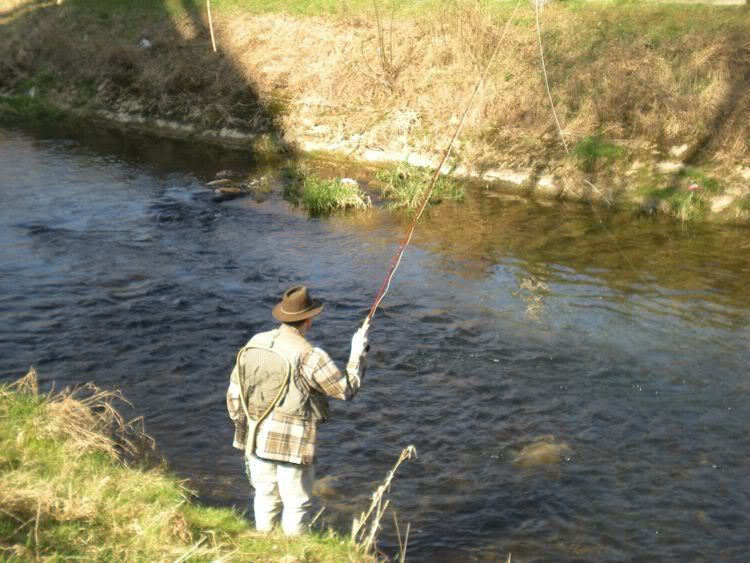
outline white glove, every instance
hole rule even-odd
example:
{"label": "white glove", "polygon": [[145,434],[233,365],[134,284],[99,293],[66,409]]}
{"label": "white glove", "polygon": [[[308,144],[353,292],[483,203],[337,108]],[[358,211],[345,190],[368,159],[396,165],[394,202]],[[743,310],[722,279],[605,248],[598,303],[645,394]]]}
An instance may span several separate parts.
{"label": "white glove", "polygon": [[366,351],[368,347],[368,342],[367,333],[369,326],[368,322],[357,331],[356,331],[352,338],[351,351],[349,361],[358,361]]}

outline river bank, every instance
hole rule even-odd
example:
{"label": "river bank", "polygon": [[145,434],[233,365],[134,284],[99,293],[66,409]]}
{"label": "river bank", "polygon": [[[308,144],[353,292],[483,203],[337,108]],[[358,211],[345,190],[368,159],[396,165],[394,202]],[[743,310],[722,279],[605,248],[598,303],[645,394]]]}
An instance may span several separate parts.
{"label": "river bank", "polygon": [[[366,2],[316,3],[215,2],[212,20],[218,52],[214,53],[204,4],[191,2],[100,2],[68,0],[60,4],[4,0],[0,23],[7,38],[0,49],[5,64],[0,72],[0,113],[22,118],[61,111],[76,118],[94,119],[169,136],[196,138],[263,152],[324,152],[351,159],[385,165],[404,160],[417,166],[435,166],[457,123],[462,108],[514,8],[514,3],[469,3],[384,6],[377,12]],[[570,153],[566,154],[552,117],[540,69],[534,12],[523,5],[513,18],[498,60],[468,120],[450,167],[454,173],[501,185],[520,193],[623,204],[647,213],[664,213],[685,220],[707,216],[742,222],[750,219],[750,83],[748,78],[750,13],[745,7],[731,7],[573,2],[553,5],[542,13],[542,33],[550,85]]]}
{"label": "river bank", "polygon": [[24,378],[14,384],[0,386],[0,544],[0,554],[12,560],[43,560],[54,559],[180,561],[188,560],[259,561],[371,561],[375,560],[351,542],[330,531],[323,531],[297,538],[288,538],[279,533],[263,534],[253,531],[244,516],[231,509],[204,507],[192,501],[193,493],[185,487],[185,483],[162,466],[137,460],[151,445],[139,425],[126,422],[115,407],[125,401],[120,394],[88,386],[47,395],[39,393],[36,373],[32,369]]}

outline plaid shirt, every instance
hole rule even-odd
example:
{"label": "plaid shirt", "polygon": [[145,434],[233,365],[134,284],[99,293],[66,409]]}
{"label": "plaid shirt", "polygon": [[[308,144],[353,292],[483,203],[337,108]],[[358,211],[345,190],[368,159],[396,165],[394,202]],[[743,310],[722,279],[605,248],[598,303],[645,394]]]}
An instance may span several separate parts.
{"label": "plaid shirt", "polygon": [[[317,422],[311,419],[288,416],[274,408],[258,428],[255,445],[255,455],[264,459],[301,464],[310,464],[314,463]],[[342,400],[350,400],[359,389],[365,366],[365,354],[360,358],[355,358],[347,364],[346,373],[342,374],[325,351],[318,348],[313,348],[301,358],[294,375],[296,384],[306,393],[318,393],[324,396]],[[236,430],[234,447],[245,450],[247,432],[247,421],[240,400],[240,384],[238,370],[236,364],[231,374],[230,383],[227,393],[227,405],[230,418],[235,422]],[[279,330],[299,333],[295,328],[282,324]],[[260,414],[249,408],[250,415],[257,418]]]}

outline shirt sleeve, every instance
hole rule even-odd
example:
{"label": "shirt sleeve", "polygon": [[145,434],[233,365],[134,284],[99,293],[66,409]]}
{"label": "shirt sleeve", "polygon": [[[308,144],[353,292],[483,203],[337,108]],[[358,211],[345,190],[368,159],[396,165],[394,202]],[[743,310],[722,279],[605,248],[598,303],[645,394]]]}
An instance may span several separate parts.
{"label": "shirt sleeve", "polygon": [[326,352],[318,348],[312,348],[302,360],[300,368],[301,374],[313,390],[332,398],[343,400],[349,400],[357,393],[360,387],[366,364],[364,354],[361,358],[348,362],[345,374],[340,371]]}

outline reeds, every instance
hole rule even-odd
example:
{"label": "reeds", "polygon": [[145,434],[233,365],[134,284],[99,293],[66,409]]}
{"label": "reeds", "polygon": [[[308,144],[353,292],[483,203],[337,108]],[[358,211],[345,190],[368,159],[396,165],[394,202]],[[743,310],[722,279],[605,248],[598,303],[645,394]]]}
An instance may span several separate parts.
{"label": "reeds", "polygon": [[292,180],[290,184],[284,191],[285,197],[293,202],[301,205],[313,216],[327,215],[337,211],[350,210],[362,210],[371,207],[371,199],[359,186],[353,179],[324,179],[306,170],[297,169],[292,172]]}
{"label": "reeds", "polygon": [[[392,481],[399,466],[406,460],[416,458],[418,452],[412,444],[403,449],[393,468],[387,473],[383,483],[376,488],[372,495],[371,506],[352,522],[352,540],[362,547],[365,552],[370,552],[374,547],[381,520],[388,507],[390,501],[384,498],[389,491]],[[408,537],[408,527],[405,541],[401,541],[400,530],[398,533],[401,550],[401,562],[404,559]]]}

